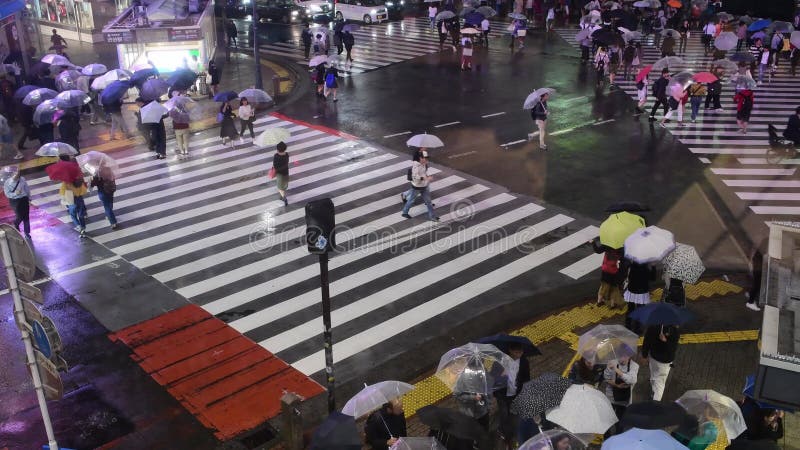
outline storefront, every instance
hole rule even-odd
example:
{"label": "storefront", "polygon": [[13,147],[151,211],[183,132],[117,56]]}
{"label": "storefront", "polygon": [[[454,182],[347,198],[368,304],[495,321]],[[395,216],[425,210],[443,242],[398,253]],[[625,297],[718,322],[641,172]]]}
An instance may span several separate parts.
{"label": "storefront", "polygon": [[213,1],[184,3],[178,11],[174,3],[163,2],[160,8],[150,8],[145,12],[130,8],[105,27],[103,33],[106,42],[117,44],[117,50],[120,68],[129,69],[139,64],[148,63],[153,65],[162,73],[168,73],[185,65],[194,70],[196,66],[193,56],[205,67],[209,58],[213,57],[216,43],[213,9]]}
{"label": "storefront", "polygon": [[24,0],[29,15],[36,23],[40,29],[40,33],[46,38],[50,33],[49,28],[56,29],[64,38],[89,42],[102,42],[102,27],[128,8],[130,0],[97,0],[93,1],[85,0]]}
{"label": "storefront", "polygon": [[20,0],[0,1],[0,62],[10,62],[15,61],[19,63],[20,67],[23,67],[22,57],[22,51],[26,46],[25,41],[25,37],[22,32],[22,24],[20,20],[25,12],[25,2]]}

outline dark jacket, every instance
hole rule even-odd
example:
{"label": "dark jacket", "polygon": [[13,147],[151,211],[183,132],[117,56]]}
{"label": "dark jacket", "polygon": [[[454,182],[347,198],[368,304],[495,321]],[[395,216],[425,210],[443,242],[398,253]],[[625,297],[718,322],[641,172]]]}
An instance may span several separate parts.
{"label": "dark jacket", "polygon": [[81,128],[77,114],[69,112],[71,113],[65,113],[58,122],[58,128],[61,140],[63,142],[71,145],[77,149],[79,149],[79,132]]}
{"label": "dark jacket", "polygon": [[597,386],[602,380],[605,366],[601,365],[595,365],[590,369],[584,366],[583,360],[576,360],[571,367],[567,378],[574,384],[579,384],[577,385],[586,384]]}
{"label": "dark jacket", "polygon": [[539,101],[534,107],[531,111],[531,115],[534,120],[547,120],[547,101]]}
{"label": "dark jacket", "polygon": [[677,327],[669,326],[663,326],[664,334],[667,339],[665,343],[661,341],[660,336],[662,326],[650,326],[646,330],[642,347],[642,356],[645,358],[651,357],[657,361],[663,363],[670,363],[674,361],[677,348],[680,336],[680,332]]}
{"label": "dark jacket", "polygon": [[627,269],[627,275],[628,283],[627,290],[634,294],[641,294],[648,293],[650,289],[650,281],[655,280],[655,268],[646,264],[640,264],[631,262]]}
{"label": "dark jacket", "polygon": [[306,46],[310,46],[312,42],[312,34],[309,28],[304,28],[301,34],[301,38],[304,45]]}
{"label": "dark jacket", "polygon": [[795,142],[796,144],[800,142],[800,117],[796,114],[792,114],[789,118],[786,128],[783,133],[784,137]]}
{"label": "dark jacket", "polygon": [[658,99],[662,99],[666,97],[666,92],[669,81],[669,79],[665,78],[663,76],[654,82],[653,87],[653,95]]}
{"label": "dark jacket", "polygon": [[289,174],[289,155],[287,151],[282,155],[276,152],[273,158],[273,166],[275,169],[277,174],[288,176]]}
{"label": "dark jacket", "polygon": [[[530,365],[527,357],[524,356],[520,358],[519,369],[515,380],[516,392],[518,395],[522,388],[522,385],[527,382],[531,380],[530,371]],[[504,388],[497,391],[496,396],[499,397],[507,397],[507,388]]]}
{"label": "dark jacket", "polygon": [[348,50],[353,48],[354,42],[354,37],[351,33],[347,32],[346,32],[342,34],[342,40],[344,45]]}
{"label": "dark jacket", "polygon": [[[406,423],[404,415],[387,414],[384,409],[371,413],[365,424],[365,430],[366,440],[373,450],[388,450],[387,441],[392,437],[402,437],[407,436]],[[391,430],[391,437],[389,432]]]}

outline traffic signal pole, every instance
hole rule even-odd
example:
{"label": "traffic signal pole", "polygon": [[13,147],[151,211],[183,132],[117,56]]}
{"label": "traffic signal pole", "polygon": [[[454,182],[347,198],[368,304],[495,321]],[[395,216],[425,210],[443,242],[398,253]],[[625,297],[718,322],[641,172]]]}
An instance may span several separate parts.
{"label": "traffic signal pole", "polygon": [[322,296],[322,306],[324,330],[323,334],[324,342],[327,387],[328,393],[328,409],[329,413],[336,410],[335,397],[335,382],[333,361],[332,344],[331,305],[329,291],[328,262],[328,252],[319,254],[321,290]]}
{"label": "traffic signal pole", "polygon": [[[251,0],[252,4],[253,44],[254,58],[255,68],[256,66],[255,75],[255,88],[263,91],[263,83],[261,71],[258,32],[258,28],[259,18],[257,8],[257,0]],[[278,92],[275,92],[275,97],[277,97]]]}

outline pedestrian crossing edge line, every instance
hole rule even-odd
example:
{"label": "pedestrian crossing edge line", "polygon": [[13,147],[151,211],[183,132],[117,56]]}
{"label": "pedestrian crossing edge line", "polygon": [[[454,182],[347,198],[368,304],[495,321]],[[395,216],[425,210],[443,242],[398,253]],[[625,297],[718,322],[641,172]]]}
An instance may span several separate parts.
{"label": "pedestrian crossing edge line", "polygon": [[275,112],[269,114],[279,119],[307,127],[330,134],[338,136],[344,139],[356,141],[361,139],[348,133],[338,130],[322,125],[314,124],[304,121],[292,118],[281,113]]}

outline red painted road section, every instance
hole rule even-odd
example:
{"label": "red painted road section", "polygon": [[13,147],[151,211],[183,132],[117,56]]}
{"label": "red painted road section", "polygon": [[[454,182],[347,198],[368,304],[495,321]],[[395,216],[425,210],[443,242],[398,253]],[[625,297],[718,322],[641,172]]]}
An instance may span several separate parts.
{"label": "red painted road section", "polygon": [[334,135],[350,140],[358,140],[359,138],[355,136],[335,129],[320,125],[314,124],[300,120],[292,118],[280,113],[274,112],[269,115],[285,121],[291,122],[310,128],[330,134]]}
{"label": "red painted road section", "polygon": [[294,392],[308,399],[325,391],[320,385],[196,305],[188,305],[150,320],[131,326],[109,336],[112,341],[121,341],[132,349],[132,358],[205,426],[214,431],[216,437],[224,442],[254,428],[277,416],[280,411],[280,398],[284,390]]}

